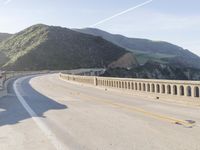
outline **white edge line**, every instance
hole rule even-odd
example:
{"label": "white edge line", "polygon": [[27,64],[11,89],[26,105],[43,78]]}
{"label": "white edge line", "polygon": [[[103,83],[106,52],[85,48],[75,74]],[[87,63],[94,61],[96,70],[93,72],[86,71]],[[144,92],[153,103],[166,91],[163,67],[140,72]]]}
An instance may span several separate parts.
{"label": "white edge line", "polygon": [[29,77],[22,78],[18,79],[14,82],[13,87],[16,94],[17,98],[32,118],[33,120],[36,124],[42,131],[45,135],[49,139],[56,149],[57,150],[69,150],[69,148],[64,145],[64,144],[59,141],[50,129],[40,118],[31,108],[23,97],[24,96],[21,96],[19,91],[18,90],[19,85],[21,81]]}

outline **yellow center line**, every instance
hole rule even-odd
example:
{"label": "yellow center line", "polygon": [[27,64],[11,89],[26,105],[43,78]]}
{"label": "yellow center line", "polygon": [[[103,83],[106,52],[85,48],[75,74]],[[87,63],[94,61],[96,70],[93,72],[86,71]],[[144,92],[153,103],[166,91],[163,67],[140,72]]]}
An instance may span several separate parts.
{"label": "yellow center line", "polygon": [[176,124],[180,124],[186,126],[186,127],[190,127],[194,124],[188,122],[184,120],[179,119],[172,117],[171,117],[161,114],[148,111],[145,110],[141,108],[133,106],[130,106],[125,104],[113,102],[111,100],[107,100],[91,96],[81,93],[80,93],[82,96],[83,97],[91,99],[91,100],[106,104],[108,104],[112,106],[116,106],[125,110],[132,111],[132,112],[136,112],[144,114],[146,116],[152,117],[152,118],[165,121],[168,122]]}
{"label": "yellow center line", "polygon": [[[153,112],[147,111],[144,109],[137,107],[124,104],[115,102],[112,102],[112,100],[105,99],[99,98],[93,96],[87,95],[89,94],[81,93],[79,91],[79,97],[82,98],[84,97],[88,99],[89,100],[94,101],[105,104],[109,104],[109,105],[113,106],[117,107],[116,106],[125,110],[131,111],[134,112],[140,113],[146,116],[148,116],[155,119],[160,120],[161,120],[172,123],[176,124],[180,124],[186,127],[191,127],[195,124],[193,123],[191,123],[184,120],[179,119],[169,116]],[[77,93],[73,91],[68,88],[69,91],[74,94],[78,94]]]}

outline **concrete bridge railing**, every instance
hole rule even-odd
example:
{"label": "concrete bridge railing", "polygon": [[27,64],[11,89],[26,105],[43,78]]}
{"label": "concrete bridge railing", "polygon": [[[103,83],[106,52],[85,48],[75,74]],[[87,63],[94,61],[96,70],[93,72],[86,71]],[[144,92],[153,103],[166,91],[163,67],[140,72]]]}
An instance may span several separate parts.
{"label": "concrete bridge railing", "polygon": [[0,75],[0,97],[6,96],[7,94],[7,88],[8,80],[12,78],[15,78],[28,75],[41,74],[49,73],[49,71],[10,71],[6,72],[1,72]]}
{"label": "concrete bridge railing", "polygon": [[118,89],[122,90],[126,90],[132,92],[139,92],[147,95],[156,96],[157,98],[162,97],[170,97],[176,99],[176,98],[180,98],[195,99],[200,101],[200,81],[189,81],[169,80],[163,80],[143,79],[122,78],[98,77],[92,76],[86,76],[74,75],[64,74],[60,73],[60,77],[66,80],[71,81],[88,84],[101,87]]}

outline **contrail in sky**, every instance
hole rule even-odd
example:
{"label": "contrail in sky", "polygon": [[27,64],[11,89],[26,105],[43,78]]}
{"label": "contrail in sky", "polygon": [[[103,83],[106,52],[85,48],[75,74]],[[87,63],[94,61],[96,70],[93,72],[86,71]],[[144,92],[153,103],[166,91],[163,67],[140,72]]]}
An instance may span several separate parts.
{"label": "contrail in sky", "polygon": [[101,24],[111,20],[114,18],[115,18],[129,12],[141,7],[148,4],[152,2],[154,0],[149,0],[140,4],[130,8],[126,10],[116,14],[112,16],[102,20],[90,26],[90,27],[94,27]]}

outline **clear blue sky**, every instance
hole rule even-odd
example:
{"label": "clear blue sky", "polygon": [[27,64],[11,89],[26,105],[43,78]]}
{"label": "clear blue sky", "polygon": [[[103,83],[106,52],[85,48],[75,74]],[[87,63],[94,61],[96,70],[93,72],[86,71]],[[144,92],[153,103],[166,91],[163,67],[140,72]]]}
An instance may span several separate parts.
{"label": "clear blue sky", "polygon": [[[96,27],[112,33],[119,33],[130,37],[145,38],[156,40],[162,40],[174,43],[190,50],[199,55],[200,55],[200,0],[154,0],[153,2],[138,9],[125,14]],[[101,20],[141,3],[146,0],[0,0],[0,32],[4,32],[15,33],[33,24],[42,23],[50,25],[56,25],[71,28],[82,28],[87,27]]]}

